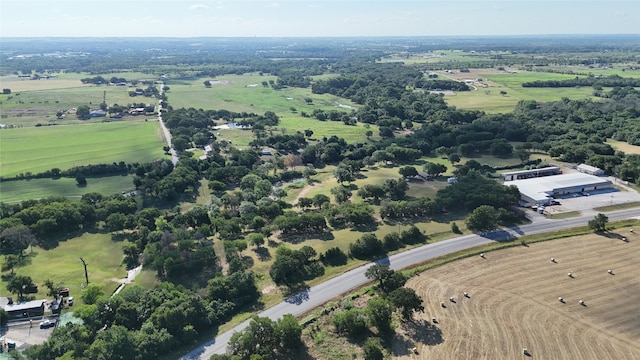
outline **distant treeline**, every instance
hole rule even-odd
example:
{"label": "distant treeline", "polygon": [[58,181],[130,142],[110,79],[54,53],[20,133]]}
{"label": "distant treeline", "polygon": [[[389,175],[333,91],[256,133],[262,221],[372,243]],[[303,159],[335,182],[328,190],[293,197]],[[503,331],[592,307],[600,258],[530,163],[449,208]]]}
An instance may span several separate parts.
{"label": "distant treeline", "polygon": [[606,87],[640,87],[640,78],[625,78],[615,75],[611,75],[606,77],[598,77],[592,76],[584,78],[575,77],[575,79],[555,80],[545,80],[547,81],[538,80],[531,82],[522,83],[522,87],[570,87],[583,86]]}

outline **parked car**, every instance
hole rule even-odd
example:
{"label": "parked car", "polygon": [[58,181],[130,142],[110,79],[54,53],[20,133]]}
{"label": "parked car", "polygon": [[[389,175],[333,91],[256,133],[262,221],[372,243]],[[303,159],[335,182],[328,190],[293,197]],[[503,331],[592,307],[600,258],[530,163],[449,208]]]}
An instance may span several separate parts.
{"label": "parked car", "polygon": [[55,326],[55,322],[48,320],[46,320],[39,323],[40,330],[41,329],[46,329]]}
{"label": "parked car", "polygon": [[68,306],[73,306],[74,300],[74,298],[73,297],[69,297],[67,301],[68,301]]}

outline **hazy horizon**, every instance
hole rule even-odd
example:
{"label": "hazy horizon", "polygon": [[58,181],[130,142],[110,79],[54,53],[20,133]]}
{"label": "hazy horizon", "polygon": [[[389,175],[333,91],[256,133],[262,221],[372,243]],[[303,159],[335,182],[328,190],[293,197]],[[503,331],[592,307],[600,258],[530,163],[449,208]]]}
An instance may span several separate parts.
{"label": "hazy horizon", "polygon": [[119,37],[144,38],[148,37],[171,38],[220,37],[268,38],[291,37],[380,37],[485,36],[604,35],[640,35],[640,1],[617,0],[613,1],[582,1],[578,0],[544,1],[501,0],[451,1],[426,0],[422,1],[304,0],[177,1],[173,0],[64,0],[55,2],[40,0],[3,0],[0,4],[0,37],[5,38],[33,38],[58,37],[62,38]]}

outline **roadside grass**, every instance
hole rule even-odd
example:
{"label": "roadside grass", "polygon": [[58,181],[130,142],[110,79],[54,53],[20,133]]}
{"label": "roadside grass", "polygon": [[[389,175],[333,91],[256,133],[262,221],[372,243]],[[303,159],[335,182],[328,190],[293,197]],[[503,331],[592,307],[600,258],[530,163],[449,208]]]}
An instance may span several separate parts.
{"label": "roadside grass", "polygon": [[7,181],[0,182],[0,202],[12,202],[54,196],[61,196],[75,198],[79,198],[84,194],[92,192],[98,192],[106,195],[111,194],[134,190],[133,181],[133,177],[129,175],[121,176],[87,177],[87,186],[81,187],[78,186],[74,178],[68,178],[48,179],[50,178]]}
{"label": "roadside grass", "polygon": [[[44,298],[47,290],[43,285],[45,280],[50,279],[55,283],[62,283],[69,288],[72,296],[80,296],[82,289],[80,285],[85,283],[84,269],[79,257],[84,258],[88,265],[89,283],[100,285],[107,296],[117,289],[118,283],[113,280],[126,277],[126,270],[122,263],[122,256],[105,256],[105,254],[122,254],[122,242],[113,241],[110,234],[85,232],[79,236],[71,239],[59,242],[55,248],[48,250],[35,246],[31,264],[27,266],[16,268],[15,273],[21,275],[30,276],[34,282],[40,285],[37,298]],[[6,276],[10,272],[4,272],[0,284],[0,288],[5,289],[7,284]],[[24,252],[29,253],[29,248]]]}
{"label": "roadside grass", "polygon": [[630,209],[640,207],[640,202],[629,202],[627,203],[626,203],[611,205],[593,208],[593,210],[600,212],[609,212],[621,210]]}
{"label": "roadside grass", "polygon": [[567,211],[569,212],[564,212],[547,215],[547,218],[552,219],[565,219],[573,217],[577,217],[581,215],[581,211]]}
{"label": "roadside grass", "polygon": [[74,166],[103,163],[108,163],[124,161],[128,163],[137,162],[143,163],[166,157],[161,147],[165,144],[158,121],[145,122],[141,121],[133,122],[122,122],[105,123],[77,126],[65,126],[22,128],[1,130],[2,140],[0,156],[1,176],[10,177],[26,172],[37,173],[54,168],[67,169]]}

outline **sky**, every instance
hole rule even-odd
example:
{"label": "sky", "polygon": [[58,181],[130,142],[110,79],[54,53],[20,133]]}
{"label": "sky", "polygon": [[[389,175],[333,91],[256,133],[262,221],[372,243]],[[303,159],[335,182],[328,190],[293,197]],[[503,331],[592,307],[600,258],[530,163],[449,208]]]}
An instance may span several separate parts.
{"label": "sky", "polygon": [[0,0],[0,38],[5,37],[333,37],[356,36],[443,36],[504,35],[591,34],[640,34],[640,0],[591,1],[585,0],[532,1],[516,0],[444,0],[274,0],[204,0],[200,1],[178,0]]}

